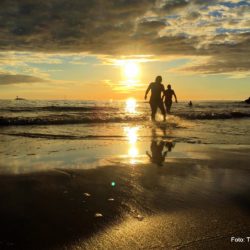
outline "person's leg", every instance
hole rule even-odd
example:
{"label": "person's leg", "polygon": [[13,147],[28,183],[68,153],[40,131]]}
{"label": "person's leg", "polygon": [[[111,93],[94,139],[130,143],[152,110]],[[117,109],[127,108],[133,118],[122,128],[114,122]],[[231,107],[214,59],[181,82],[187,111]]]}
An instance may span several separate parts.
{"label": "person's leg", "polygon": [[172,101],[170,101],[169,106],[169,114],[171,111]]}
{"label": "person's leg", "polygon": [[166,119],[166,114],[163,102],[162,101],[158,103],[158,107],[159,107],[163,116],[164,122]]}
{"label": "person's leg", "polygon": [[171,101],[167,101],[166,103],[165,101],[166,110],[167,114],[170,114],[170,111],[172,103]]}
{"label": "person's leg", "polygon": [[152,121],[155,121],[155,117],[157,109],[157,104],[153,102],[150,102],[151,112],[151,117]]}

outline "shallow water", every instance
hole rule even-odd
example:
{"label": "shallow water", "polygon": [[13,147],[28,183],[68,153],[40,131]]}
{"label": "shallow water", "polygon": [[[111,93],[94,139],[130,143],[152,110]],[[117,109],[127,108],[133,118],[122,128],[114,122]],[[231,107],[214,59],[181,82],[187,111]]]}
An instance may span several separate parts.
{"label": "shallow water", "polygon": [[[171,142],[176,147],[170,152],[165,146],[159,154],[163,154],[167,150],[167,158],[183,157],[189,158],[193,154],[188,151],[188,145],[195,144],[198,148],[205,144],[214,145],[235,145],[248,147],[250,143],[250,108],[243,103],[231,102],[194,102],[194,107],[190,108],[186,103],[173,104],[172,110],[173,114],[168,116],[166,122],[161,122],[161,114],[157,115],[157,122],[153,123],[149,120],[150,112],[148,103],[140,102],[135,103],[117,102],[44,101],[0,101],[0,137],[1,141],[0,148],[0,172],[18,173],[29,172],[58,168],[93,168],[107,164],[136,164],[147,163],[151,160],[147,153],[152,154],[152,141],[159,143],[153,146],[157,149],[158,144]],[[225,119],[224,117],[236,112],[244,115],[235,118]],[[195,157],[205,157],[203,153],[197,151]],[[203,119],[209,115],[209,119]]]}
{"label": "shallow water", "polygon": [[[250,129],[249,108],[243,104],[229,103],[197,103],[191,110],[184,102],[173,106],[173,115],[167,117],[167,122],[161,122],[162,117],[158,115],[156,124],[149,121],[149,107],[147,103],[138,103],[137,106],[128,108],[123,102],[112,103],[80,102],[33,102],[18,102],[10,101],[1,107],[0,146],[0,173],[1,183],[0,196],[3,204],[0,209],[1,229],[0,247],[10,246],[23,249],[40,247],[45,248],[92,249],[99,247],[107,249],[167,248],[172,249],[198,245],[197,249],[214,249],[210,245],[218,247],[218,238],[221,243],[220,249],[229,249],[230,237],[234,231],[239,235],[249,232],[249,192],[250,188],[249,175]],[[230,114],[236,111],[245,114],[233,119]]]}
{"label": "shallow water", "polygon": [[[161,132],[156,132],[156,134],[173,137],[182,142],[190,141],[200,143],[249,144],[250,138],[250,106],[246,104],[238,102],[194,102],[193,107],[189,108],[186,102],[174,103],[172,109],[172,115],[168,116],[166,123],[158,122],[155,124],[150,123],[150,111],[148,103],[143,102],[127,101],[106,102],[94,101],[28,101],[0,100],[0,120],[1,134],[6,134],[34,138],[57,139],[123,139],[125,126],[131,128],[135,127],[139,128],[137,132],[139,137],[151,137],[151,130],[161,130]],[[161,114],[158,114],[157,120],[162,120]]]}

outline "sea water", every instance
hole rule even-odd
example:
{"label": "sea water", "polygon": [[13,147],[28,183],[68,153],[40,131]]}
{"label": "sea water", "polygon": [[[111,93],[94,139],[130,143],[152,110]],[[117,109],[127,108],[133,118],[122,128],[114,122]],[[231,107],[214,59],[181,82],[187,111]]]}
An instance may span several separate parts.
{"label": "sea water", "polygon": [[[127,163],[134,164],[150,161],[146,152],[150,152],[152,141],[165,142],[170,141],[176,145],[175,149],[168,153],[168,159],[178,157],[189,158],[193,156],[189,146],[197,145],[196,149],[203,150],[204,145],[228,146],[237,148],[250,146],[250,105],[241,102],[233,101],[194,101],[193,106],[189,107],[187,102],[173,103],[171,115],[167,115],[167,120],[163,123],[161,114],[157,113],[157,122],[150,122],[150,108],[147,102],[134,100],[116,101],[75,101],[63,100],[59,101],[21,100],[0,100],[0,172],[21,173],[25,172],[59,168],[90,168],[102,165]],[[195,152],[195,158],[200,154]],[[202,152],[201,157],[206,157]]]}
{"label": "sea water", "polygon": [[1,134],[7,135],[37,138],[58,139],[91,139],[95,138],[108,139],[123,139],[125,130],[120,128],[137,126],[141,128],[138,132],[143,137],[151,136],[150,131],[142,128],[157,128],[163,130],[163,136],[170,135],[179,141],[200,142],[198,143],[250,144],[250,105],[241,102],[233,101],[200,101],[194,102],[192,107],[188,106],[187,102],[173,103],[171,115],[167,116],[167,121],[164,123],[160,122],[162,119],[161,114],[156,115],[159,122],[154,123],[150,122],[150,109],[148,103],[140,101],[135,102],[121,101],[71,101],[67,100],[57,101],[44,101],[36,100],[32,101],[20,100],[0,100],[0,124]]}

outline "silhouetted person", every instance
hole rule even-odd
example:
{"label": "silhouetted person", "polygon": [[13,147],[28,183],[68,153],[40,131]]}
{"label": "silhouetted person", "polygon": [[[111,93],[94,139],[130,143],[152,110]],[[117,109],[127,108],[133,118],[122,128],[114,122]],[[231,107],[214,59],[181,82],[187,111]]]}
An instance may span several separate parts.
{"label": "silhouetted person", "polygon": [[158,144],[156,140],[153,140],[151,143],[151,147],[150,147],[152,156],[151,156],[147,150],[146,153],[149,157],[151,162],[157,164],[158,166],[162,166],[162,164],[165,160],[166,154],[167,156],[167,151],[163,152],[164,147],[165,145],[164,141],[160,141]]}
{"label": "silhouetted person", "polygon": [[167,87],[167,90],[164,91],[163,101],[165,97],[165,101],[166,111],[169,115],[170,113],[170,112],[172,104],[172,99],[173,95],[175,98],[176,104],[177,102],[177,98],[175,93],[173,89],[172,90],[170,83]]}
{"label": "silhouetted person", "polygon": [[151,95],[149,103],[150,103],[151,111],[151,117],[152,121],[155,121],[155,117],[157,110],[157,108],[160,108],[164,121],[166,115],[163,102],[161,96],[162,93],[164,93],[164,86],[162,83],[162,78],[161,76],[157,76],[155,82],[150,83],[146,91],[145,96],[145,100],[147,99],[147,95],[150,90],[151,90]]}
{"label": "silhouetted person", "polygon": [[191,100],[188,105],[191,107],[193,106],[193,104]]}

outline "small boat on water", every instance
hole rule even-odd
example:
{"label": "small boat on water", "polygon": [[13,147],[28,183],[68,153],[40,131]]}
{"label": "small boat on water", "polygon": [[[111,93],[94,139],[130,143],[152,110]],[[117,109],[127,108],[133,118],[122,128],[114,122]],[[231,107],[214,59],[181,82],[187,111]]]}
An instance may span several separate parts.
{"label": "small boat on water", "polygon": [[17,96],[15,99],[16,100],[25,100],[27,99],[21,98]]}
{"label": "small boat on water", "polygon": [[250,96],[249,98],[245,100],[245,103],[250,104]]}

